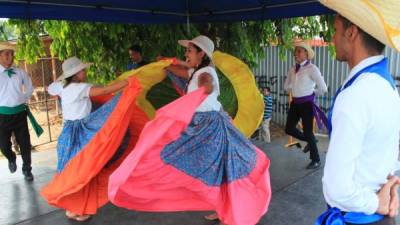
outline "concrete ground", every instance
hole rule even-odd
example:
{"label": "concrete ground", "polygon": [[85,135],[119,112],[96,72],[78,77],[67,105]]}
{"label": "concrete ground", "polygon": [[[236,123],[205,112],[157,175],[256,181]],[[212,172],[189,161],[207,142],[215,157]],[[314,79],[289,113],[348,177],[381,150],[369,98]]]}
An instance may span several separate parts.
{"label": "concrete ground", "polygon": [[[79,224],[102,225],[188,225],[213,225],[217,222],[203,220],[203,216],[209,212],[150,213],[130,211],[108,204],[99,210],[98,214],[88,221],[81,223],[69,220],[64,215],[64,211],[48,205],[40,195],[40,189],[53,177],[56,167],[56,151],[52,149],[33,153],[33,172],[35,179],[33,183],[28,183],[24,181],[20,168],[22,163],[19,156],[17,161],[18,169],[13,175],[9,173],[6,159],[0,160],[0,199],[0,224],[41,225],[62,225]],[[287,141],[287,137],[282,137],[275,140],[270,144],[254,141],[256,145],[266,153],[271,160],[271,169],[270,167],[273,196],[268,212],[261,218],[259,225],[312,225],[317,217],[325,208],[321,184],[322,168],[315,170],[306,170],[305,168],[309,161],[308,156],[295,147],[288,149],[283,147]],[[318,144],[322,161],[324,161],[327,142],[326,138],[320,138]]]}

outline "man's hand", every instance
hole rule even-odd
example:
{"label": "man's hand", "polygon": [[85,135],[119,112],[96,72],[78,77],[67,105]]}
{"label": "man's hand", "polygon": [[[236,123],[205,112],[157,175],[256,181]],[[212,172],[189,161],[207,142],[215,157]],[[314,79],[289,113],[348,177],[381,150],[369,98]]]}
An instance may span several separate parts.
{"label": "man's hand", "polygon": [[389,179],[387,183],[383,185],[379,192],[378,193],[379,204],[378,208],[376,212],[382,215],[388,215],[392,217],[397,215],[399,202],[397,191],[400,181],[398,177],[392,176],[394,177],[389,177]]}
{"label": "man's hand", "polygon": [[[396,217],[398,214],[399,202],[398,189],[400,185],[400,178],[397,178],[397,182],[391,187],[389,210],[389,216],[392,217]],[[390,179],[393,177],[391,176],[388,178]]]}

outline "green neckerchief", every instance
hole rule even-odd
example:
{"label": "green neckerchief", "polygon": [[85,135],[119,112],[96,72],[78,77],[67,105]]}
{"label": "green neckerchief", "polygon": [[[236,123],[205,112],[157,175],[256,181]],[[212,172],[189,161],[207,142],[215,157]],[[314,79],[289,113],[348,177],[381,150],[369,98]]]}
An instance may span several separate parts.
{"label": "green neckerchief", "polygon": [[7,72],[7,74],[9,77],[10,79],[13,74],[16,74],[13,69],[14,68],[7,68],[9,69],[5,69],[4,72]]}

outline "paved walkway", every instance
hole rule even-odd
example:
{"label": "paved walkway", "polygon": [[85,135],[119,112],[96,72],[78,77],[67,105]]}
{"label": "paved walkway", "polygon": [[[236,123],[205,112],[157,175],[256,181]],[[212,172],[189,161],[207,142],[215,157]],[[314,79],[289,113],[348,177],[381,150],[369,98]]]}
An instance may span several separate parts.
{"label": "paved walkway", "polygon": [[[99,210],[98,214],[87,222],[80,223],[66,219],[62,210],[49,206],[39,194],[40,189],[50,180],[56,170],[56,153],[54,149],[33,153],[33,172],[36,180],[32,183],[25,182],[21,173],[21,160],[18,156],[18,171],[13,174],[9,174],[6,160],[0,160],[0,198],[0,224],[43,225],[62,225],[79,224],[102,225],[191,225],[212,225],[216,222],[205,221],[203,217],[207,212],[154,213],[135,212],[119,208],[109,204]],[[315,219],[325,208],[321,186],[322,168],[312,171],[304,169],[308,162],[308,156],[295,148],[288,150],[283,147],[287,140],[286,136],[275,140],[269,145],[257,141],[253,142],[262,149],[271,159],[271,175],[273,195],[268,213],[264,215],[259,224],[274,225],[312,225]],[[327,143],[326,139],[320,138],[319,144],[322,160],[324,160]]]}

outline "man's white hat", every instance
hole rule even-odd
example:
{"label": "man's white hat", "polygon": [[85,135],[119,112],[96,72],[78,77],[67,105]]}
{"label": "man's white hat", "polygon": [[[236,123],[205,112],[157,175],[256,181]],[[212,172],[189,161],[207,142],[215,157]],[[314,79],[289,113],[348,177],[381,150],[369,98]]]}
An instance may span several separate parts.
{"label": "man's white hat", "polygon": [[74,56],[69,58],[63,62],[62,66],[63,74],[56,80],[62,80],[72,76],[76,74],[80,71],[92,65],[92,63],[84,63],[79,59],[76,57]]}
{"label": "man's white hat", "polygon": [[400,0],[319,0],[322,4],[338,13],[349,20],[356,25],[382,43],[400,51]]}
{"label": "man's white hat", "polygon": [[295,42],[294,45],[295,47],[299,47],[303,48],[307,51],[308,55],[308,59],[310,60],[314,58],[315,54],[313,50],[310,45],[302,41],[298,41],[300,42]]}
{"label": "man's white hat", "polygon": [[211,59],[212,59],[212,54],[214,51],[214,45],[213,41],[206,36],[202,35],[196,37],[191,40],[178,40],[178,43],[183,46],[186,47],[188,47],[189,43],[191,43],[197,46],[204,51],[207,56]]}
{"label": "man's white hat", "polygon": [[15,51],[16,49],[15,45],[12,45],[8,43],[0,43],[0,51],[6,50],[10,50]]}

